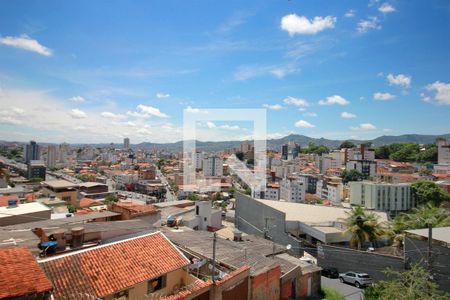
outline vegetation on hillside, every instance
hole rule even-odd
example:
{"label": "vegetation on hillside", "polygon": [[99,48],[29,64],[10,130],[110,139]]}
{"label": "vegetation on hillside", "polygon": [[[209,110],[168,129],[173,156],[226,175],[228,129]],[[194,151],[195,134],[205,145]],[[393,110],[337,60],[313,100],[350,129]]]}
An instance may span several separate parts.
{"label": "vegetation on hillside", "polygon": [[437,145],[431,144],[425,145],[422,149],[419,144],[415,143],[394,143],[392,144],[375,147],[375,152],[376,158],[381,159],[390,159],[401,162],[437,163]]}

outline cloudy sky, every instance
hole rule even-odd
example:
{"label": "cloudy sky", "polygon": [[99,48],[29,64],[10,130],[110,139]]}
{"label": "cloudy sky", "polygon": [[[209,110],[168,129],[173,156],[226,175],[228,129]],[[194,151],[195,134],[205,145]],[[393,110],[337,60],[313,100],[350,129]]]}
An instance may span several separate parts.
{"label": "cloudy sky", "polygon": [[[267,131],[270,137],[279,137],[292,133],[336,139],[355,138],[373,138],[384,134],[395,135],[408,133],[439,134],[450,132],[450,3],[444,0],[390,1],[322,1],[318,0],[264,1],[160,1],[9,1],[0,4],[0,139],[22,141],[33,139],[43,142],[120,142],[126,135],[134,143],[143,141],[164,142],[182,139],[183,110],[196,114],[210,108],[258,108],[267,110]],[[252,122],[219,122],[212,116],[210,121],[198,124],[199,138],[205,140],[251,138]]]}

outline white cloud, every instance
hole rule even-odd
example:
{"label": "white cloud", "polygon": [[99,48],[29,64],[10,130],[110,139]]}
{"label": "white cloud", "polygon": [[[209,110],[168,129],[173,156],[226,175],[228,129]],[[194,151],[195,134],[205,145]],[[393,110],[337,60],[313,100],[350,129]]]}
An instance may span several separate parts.
{"label": "white cloud", "polygon": [[162,118],[168,118],[168,115],[164,113],[163,113],[157,108],[151,106],[147,106],[142,104],[140,104],[137,106],[137,110],[143,113]]}
{"label": "white cloud", "polygon": [[126,115],[137,118],[145,119],[150,117],[150,115],[149,114],[141,113],[137,112],[127,111]]}
{"label": "white cloud", "polygon": [[402,74],[395,75],[391,74],[388,74],[387,77],[386,77],[389,82],[390,85],[396,85],[401,86],[405,88],[409,88],[411,83],[411,76],[409,76]]}
{"label": "white cloud", "polygon": [[270,139],[278,139],[283,137],[287,135],[285,134],[279,133],[275,132],[277,133],[271,133],[267,134],[267,138]]}
{"label": "white cloud", "polygon": [[344,98],[338,95],[328,96],[325,100],[320,100],[319,103],[319,105],[332,105],[336,104],[341,105],[348,105],[350,102]]}
{"label": "white cloud", "polygon": [[280,110],[285,108],[279,104],[272,104],[274,105],[267,104],[263,104],[263,107],[273,110]]}
{"label": "white cloud", "polygon": [[235,80],[243,81],[251,78],[263,76],[270,75],[274,76],[279,79],[282,79],[288,75],[298,72],[300,70],[296,66],[291,64],[281,65],[257,66],[242,66],[238,68],[234,75]]}
{"label": "white cloud", "polygon": [[185,107],[185,111],[188,113],[208,113],[207,110],[203,110],[198,108],[194,108],[190,106],[189,105],[186,109]]}
{"label": "white cloud", "polygon": [[75,119],[82,119],[87,118],[87,114],[84,112],[78,109],[72,109],[70,113],[71,117]]}
{"label": "white cloud", "polygon": [[300,120],[295,123],[295,127],[302,128],[312,128],[316,126],[304,120]]}
{"label": "white cloud", "polygon": [[313,117],[317,117],[318,116],[317,113],[312,112],[308,112],[303,114],[304,116]]}
{"label": "white cloud", "polygon": [[[445,83],[438,81],[435,82],[427,85],[426,88],[427,90],[432,92],[432,91],[436,92],[434,99],[438,105],[450,105],[450,83]],[[432,98],[428,97],[424,97],[424,101],[427,98],[428,98],[429,102],[431,102]]]}
{"label": "white cloud", "polygon": [[82,103],[87,101],[81,96],[73,96],[75,97],[71,97],[69,100],[73,102],[75,102]]}
{"label": "white cloud", "polygon": [[161,99],[169,98],[170,96],[170,94],[166,94],[159,92],[157,93],[156,94],[156,98]]}
{"label": "white cloud", "polygon": [[358,131],[358,130],[363,131],[376,130],[376,128],[373,124],[369,123],[363,123],[358,126],[356,127],[350,127],[351,130]]}
{"label": "white cloud", "polygon": [[394,99],[396,96],[389,93],[388,93],[377,92],[373,94],[373,98],[376,100],[382,101],[386,101]]}
{"label": "white cloud", "polygon": [[285,104],[294,105],[300,107],[308,107],[309,105],[309,104],[305,99],[297,98],[289,96],[288,97],[283,100],[283,101]]}
{"label": "white cloud", "polygon": [[209,129],[212,129],[218,127],[215,125],[216,124],[210,121],[209,120],[206,124]]}
{"label": "white cloud", "polygon": [[344,16],[349,18],[354,16],[355,14],[355,10],[351,9],[347,11],[344,15]]}
{"label": "white cloud", "polygon": [[391,13],[396,11],[395,7],[394,7],[390,4],[386,2],[384,3],[377,9],[381,12],[385,14],[387,13]]}
{"label": "white cloud", "polygon": [[357,28],[358,32],[363,33],[364,33],[371,29],[381,29],[381,25],[379,25],[379,21],[377,17],[368,17],[367,19],[363,19],[358,23]]}
{"label": "white cloud", "polygon": [[102,117],[115,120],[123,120],[127,118],[125,115],[121,114],[117,114],[110,112],[102,112],[101,115]]}
{"label": "white cloud", "polygon": [[298,110],[302,112],[306,110],[306,108],[302,107],[301,106]]}
{"label": "white cloud", "polygon": [[334,28],[336,22],[336,18],[331,16],[322,17],[318,16],[315,17],[311,20],[304,16],[299,16],[295,14],[285,15],[281,20],[281,28],[286,31],[292,36],[296,34],[301,34],[308,35],[315,34],[329,28]]}
{"label": "white cloud", "polygon": [[383,128],[383,132],[392,132],[393,130],[389,128],[385,128],[384,130]]}
{"label": "white cloud", "polygon": [[219,126],[221,129],[230,130],[238,130],[241,128],[237,125],[230,125],[227,124]]}
{"label": "white cloud", "polygon": [[16,107],[11,107],[11,108],[0,110],[0,123],[3,124],[15,125],[19,125],[23,123],[21,119],[25,114],[25,112],[23,109]]}
{"label": "white cloud", "polygon": [[356,115],[348,112],[342,112],[340,116],[345,119],[356,118]]}
{"label": "white cloud", "polygon": [[0,44],[4,44],[5,45],[23,49],[29,51],[35,52],[45,56],[51,56],[52,54],[52,50],[40,44],[37,40],[33,39],[32,39],[26,35],[22,35],[18,37],[5,36],[7,37],[1,38],[0,39]]}

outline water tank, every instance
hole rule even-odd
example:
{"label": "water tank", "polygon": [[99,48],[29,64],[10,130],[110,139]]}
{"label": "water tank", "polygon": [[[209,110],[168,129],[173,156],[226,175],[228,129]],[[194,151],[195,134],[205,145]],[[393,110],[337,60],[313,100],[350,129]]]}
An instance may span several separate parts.
{"label": "water tank", "polygon": [[233,232],[233,240],[236,241],[242,241],[242,232],[240,230],[236,229],[234,229]]}
{"label": "water tank", "polygon": [[82,227],[73,227],[71,231],[72,235],[71,246],[73,248],[79,248],[83,245],[84,235],[84,228]]}
{"label": "water tank", "polygon": [[64,251],[66,248],[65,229],[58,229],[52,234],[54,239],[58,242],[57,249],[57,251]]}

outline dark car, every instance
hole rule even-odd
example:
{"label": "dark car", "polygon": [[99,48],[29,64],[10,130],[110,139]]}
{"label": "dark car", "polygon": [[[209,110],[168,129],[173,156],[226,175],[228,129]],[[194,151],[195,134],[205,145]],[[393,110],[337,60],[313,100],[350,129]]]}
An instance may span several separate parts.
{"label": "dark car", "polygon": [[339,278],[339,274],[338,269],[330,267],[331,268],[323,268],[321,272],[321,275],[326,277],[333,278]]}

